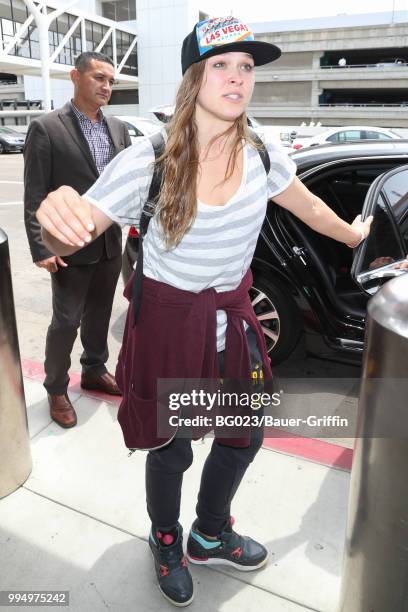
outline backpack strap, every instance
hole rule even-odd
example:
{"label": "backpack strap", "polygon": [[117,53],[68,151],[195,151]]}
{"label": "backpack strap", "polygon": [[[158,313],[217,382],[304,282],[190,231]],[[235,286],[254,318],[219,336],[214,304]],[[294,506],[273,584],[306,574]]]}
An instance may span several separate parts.
{"label": "backpack strap", "polygon": [[251,136],[253,140],[258,146],[257,150],[261,158],[263,165],[265,169],[266,175],[268,175],[271,167],[269,154],[264,143],[258,134],[253,130],[249,129]]}
{"label": "backpack strap", "polygon": [[156,162],[163,152],[165,145],[165,141],[162,133],[159,132],[149,137],[153,147],[155,158],[155,162],[154,169],[149,191],[148,197],[143,207],[140,220],[139,231],[139,244],[137,260],[132,289],[133,317],[133,324],[136,324],[140,305],[142,297],[143,275],[143,241],[148,229],[149,224],[151,219],[154,214],[158,196],[159,195],[162,179],[162,167]]}

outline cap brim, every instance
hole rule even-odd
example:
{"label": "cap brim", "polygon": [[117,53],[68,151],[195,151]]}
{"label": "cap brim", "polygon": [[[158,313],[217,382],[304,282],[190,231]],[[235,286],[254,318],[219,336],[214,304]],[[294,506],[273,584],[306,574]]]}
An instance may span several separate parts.
{"label": "cap brim", "polygon": [[243,41],[226,44],[223,44],[218,47],[215,47],[202,55],[197,62],[212,56],[229,52],[234,51],[249,53],[253,58],[256,66],[264,65],[278,59],[281,55],[281,50],[273,44],[261,41]]}

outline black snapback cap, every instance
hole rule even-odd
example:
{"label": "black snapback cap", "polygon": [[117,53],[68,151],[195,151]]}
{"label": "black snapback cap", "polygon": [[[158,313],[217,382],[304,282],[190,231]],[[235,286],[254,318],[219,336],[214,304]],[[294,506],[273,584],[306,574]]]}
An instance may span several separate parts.
{"label": "black snapback cap", "polygon": [[263,65],[278,59],[282,51],[276,46],[270,43],[255,40],[254,35],[249,27],[234,16],[229,16],[200,21],[194,26],[193,30],[183,41],[181,56],[182,70],[183,75],[190,65],[212,56],[231,51],[238,51],[251,54],[256,66]]}

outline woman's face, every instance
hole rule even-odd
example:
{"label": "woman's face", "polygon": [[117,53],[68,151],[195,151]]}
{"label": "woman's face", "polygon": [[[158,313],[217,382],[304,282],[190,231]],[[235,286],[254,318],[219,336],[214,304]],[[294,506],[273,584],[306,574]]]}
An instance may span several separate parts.
{"label": "woman's face", "polygon": [[251,98],[254,86],[254,61],[251,55],[241,52],[227,52],[207,59],[201,87],[196,100],[198,116],[211,115],[221,120],[233,122],[244,112]]}

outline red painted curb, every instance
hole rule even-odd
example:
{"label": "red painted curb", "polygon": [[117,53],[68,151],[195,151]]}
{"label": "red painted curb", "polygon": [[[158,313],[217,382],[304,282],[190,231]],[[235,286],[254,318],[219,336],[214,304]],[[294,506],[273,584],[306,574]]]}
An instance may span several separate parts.
{"label": "red painted curb", "polygon": [[273,430],[273,437],[264,437],[263,447],[303,458],[331,467],[350,471],[352,466],[353,453],[353,449],[316,439],[297,436],[292,434],[289,438],[287,432],[277,430]]}
{"label": "red painted curb", "polygon": [[[320,440],[293,435],[287,438],[287,433],[274,428],[273,433],[273,437],[265,437],[262,447],[305,459],[327,466],[334,468],[346,470],[351,470],[353,454],[353,450],[342,446]],[[94,391],[82,389],[80,386],[80,374],[76,373],[71,373],[70,379],[69,389],[73,392],[79,393],[85,396],[90,397],[112,403],[119,406],[121,398]],[[44,378],[44,369],[41,363],[26,359],[22,359],[22,369],[23,377],[42,382]]]}
{"label": "red painted curb", "polygon": [[[119,406],[121,399],[120,397],[107,394],[95,391],[82,389],[80,385],[81,374],[77,373],[70,373],[70,381],[68,389],[73,392],[86,396],[112,403]],[[22,359],[21,362],[23,378],[28,378],[42,383],[45,375],[44,372],[43,364],[41,363],[26,359]]]}

